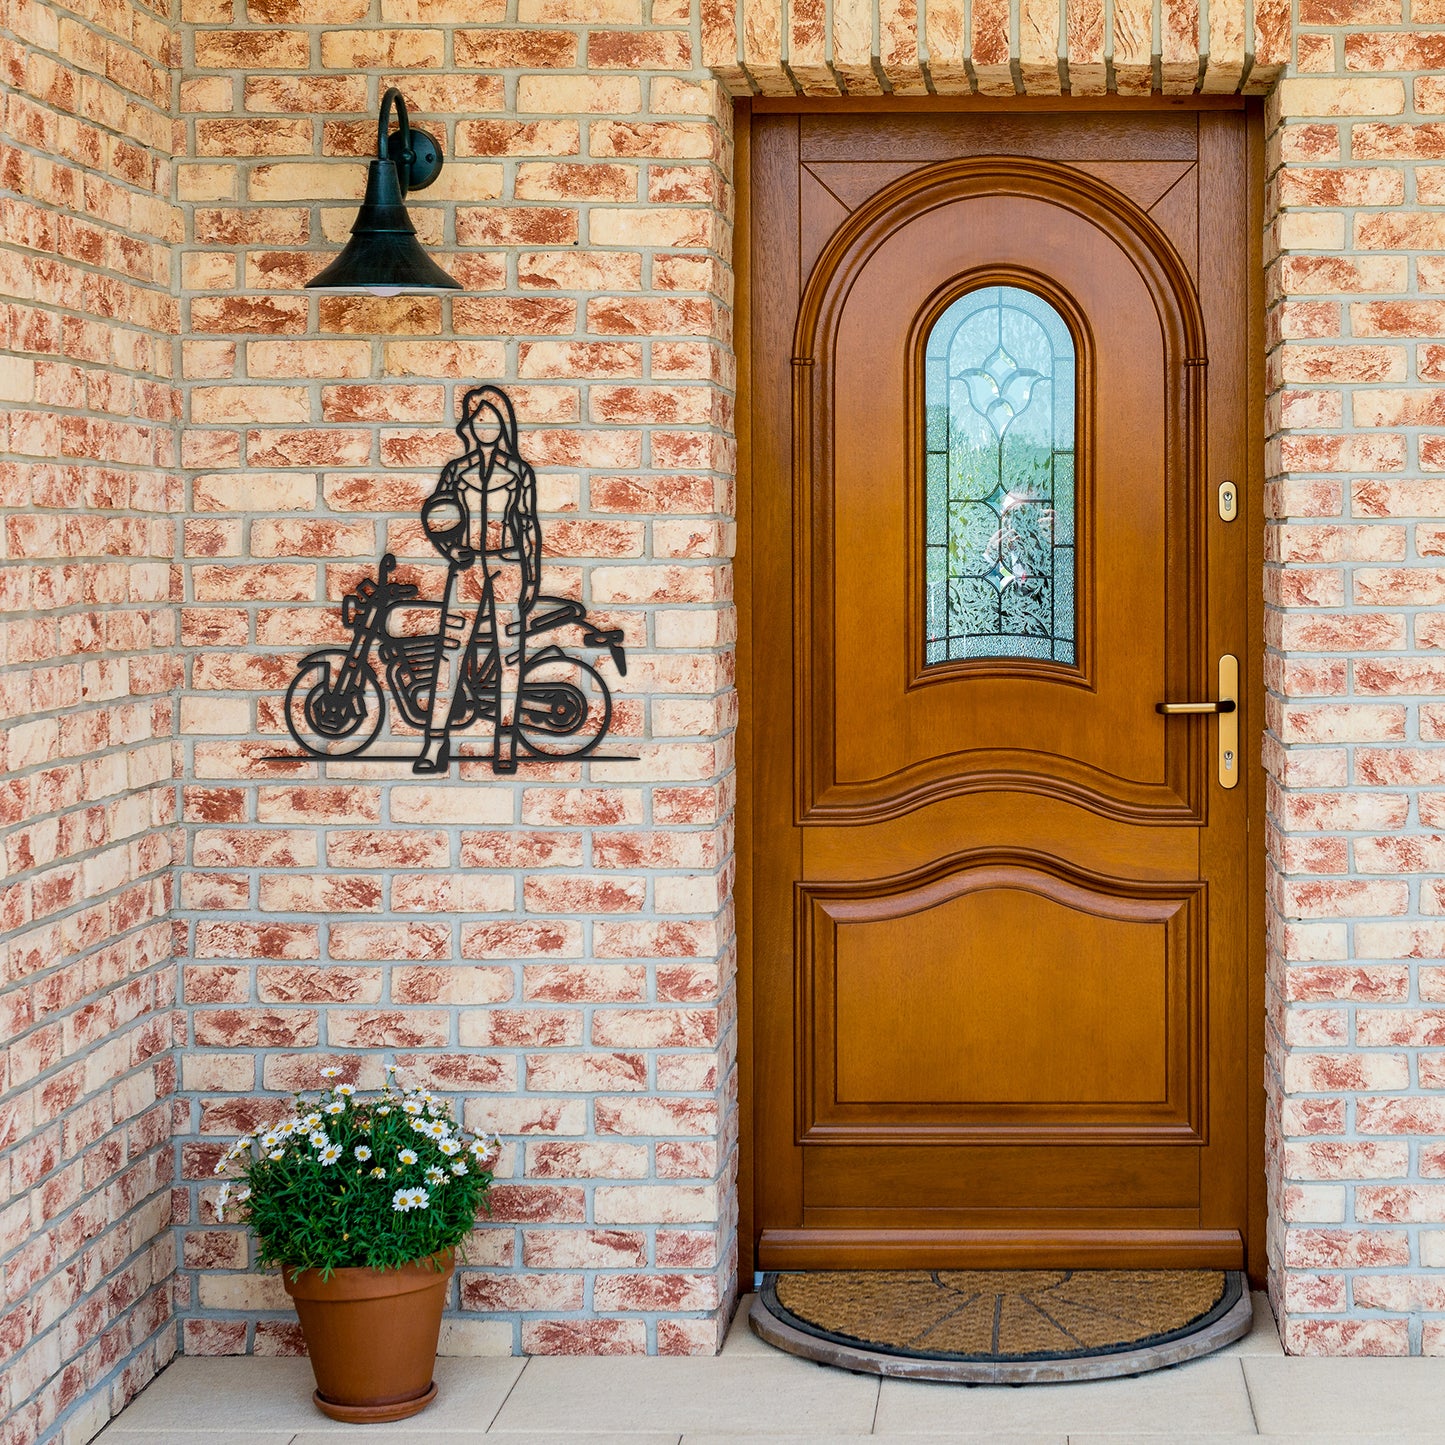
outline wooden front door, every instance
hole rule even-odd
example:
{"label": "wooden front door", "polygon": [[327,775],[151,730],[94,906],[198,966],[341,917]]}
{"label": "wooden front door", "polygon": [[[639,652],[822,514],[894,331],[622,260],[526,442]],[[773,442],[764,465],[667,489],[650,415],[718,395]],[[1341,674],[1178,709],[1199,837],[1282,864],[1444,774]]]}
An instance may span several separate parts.
{"label": "wooden front door", "polygon": [[[753,1126],[757,1267],[909,1267],[977,1264],[1242,1266],[1248,1230],[1251,1128],[1262,1063],[1250,1053],[1250,802],[1258,781],[1249,546],[1261,505],[1250,463],[1249,127],[1243,110],[1029,113],[754,113],[750,136],[750,634]],[[1157,704],[1211,705],[1235,697],[1234,711],[1160,713]]]}

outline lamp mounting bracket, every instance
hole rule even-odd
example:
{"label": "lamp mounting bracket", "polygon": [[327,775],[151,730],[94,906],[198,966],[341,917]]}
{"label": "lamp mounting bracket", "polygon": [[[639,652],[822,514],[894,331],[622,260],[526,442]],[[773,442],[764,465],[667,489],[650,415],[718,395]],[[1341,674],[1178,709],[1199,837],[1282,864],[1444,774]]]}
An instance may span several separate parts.
{"label": "lamp mounting bracket", "polygon": [[[440,148],[432,136],[411,126],[405,101],[396,88],[388,88],[382,99],[378,129],[378,153],[380,158],[391,160],[396,166],[403,193],[424,189],[434,182],[442,169],[442,156]],[[400,128],[388,133],[389,111],[394,105]]]}

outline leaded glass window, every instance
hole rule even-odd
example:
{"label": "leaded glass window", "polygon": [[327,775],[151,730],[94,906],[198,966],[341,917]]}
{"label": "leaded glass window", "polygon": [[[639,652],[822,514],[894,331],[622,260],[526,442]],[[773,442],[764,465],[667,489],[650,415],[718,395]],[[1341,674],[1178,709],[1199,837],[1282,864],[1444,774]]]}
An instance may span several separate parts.
{"label": "leaded glass window", "polygon": [[990,286],[965,293],[938,318],[928,337],[925,359],[926,453],[926,664],[985,658],[1036,658],[1071,664],[1076,661],[1075,566],[1075,350],[1070,330],[1059,312],[1043,298],[1017,286]]}

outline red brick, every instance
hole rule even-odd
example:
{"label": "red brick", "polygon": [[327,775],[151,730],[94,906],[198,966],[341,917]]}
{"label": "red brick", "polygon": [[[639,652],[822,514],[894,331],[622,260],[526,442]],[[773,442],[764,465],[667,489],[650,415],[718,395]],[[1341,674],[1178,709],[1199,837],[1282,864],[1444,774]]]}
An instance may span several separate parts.
{"label": "red brick", "polygon": [[347,923],[333,922],[329,929],[329,956],[338,959],[416,960],[445,958],[450,955],[452,931],[447,924],[429,924]]}
{"label": "red brick", "polygon": [[686,31],[655,30],[650,32],[594,30],[588,35],[587,60],[589,67],[603,69],[643,70],[648,69],[686,71],[693,68],[691,38]]}
{"label": "red brick", "polygon": [[331,1008],[326,1011],[327,1037],[331,1046],[339,1048],[410,1048],[443,1046],[449,1041],[450,1029],[448,1016],[439,1010],[356,1010]]}
{"label": "red brick", "polygon": [[555,120],[533,121],[505,120],[458,121],[456,128],[456,154],[461,157],[515,155],[532,156],[573,155],[580,153],[580,131],[576,121]]}
{"label": "red brick", "polygon": [[[645,1235],[638,1231],[608,1230],[548,1230],[532,1229],[523,1232],[523,1259],[528,1268],[594,1268],[643,1267],[647,1262],[647,1244]],[[582,1146],[557,1146],[574,1150]]]}
{"label": "red brick", "polygon": [[198,1046],[238,1048],[251,1047],[272,1049],[314,1046],[318,1042],[317,1015],[313,1009],[290,1009],[283,1011],[266,1011],[248,1008],[244,1010],[199,1010],[194,1016],[194,1035]]}
{"label": "red brick", "polygon": [[610,1274],[598,1278],[594,1285],[594,1301],[597,1308],[610,1311],[633,1310],[658,1311],[693,1311],[715,1308],[717,1301],[717,1284],[711,1275],[698,1276],[681,1274],[644,1275]]}
{"label": "red brick", "polygon": [[583,1190],[571,1187],[499,1183],[489,1192],[490,1218],[496,1223],[548,1224],[581,1223],[585,1217],[585,1196]]}
{"label": "red brick", "polygon": [[325,1003],[376,1002],[381,998],[383,982],[381,970],[305,967],[272,967],[257,969],[257,993],[261,1001],[269,1003]]}
{"label": "red brick", "polygon": [[583,951],[581,926],[575,923],[539,922],[499,922],[462,925],[461,956],[468,959],[525,959],[548,956],[563,957],[580,957]]}
{"label": "red brick", "polygon": [[570,69],[578,64],[578,45],[575,33],[553,30],[457,30],[454,35],[454,54],[457,65],[486,69]]}
{"label": "red brick", "polygon": [[455,218],[457,240],[464,245],[520,245],[524,246],[575,245],[579,238],[579,214],[573,209],[549,205],[532,207],[458,207]]}
{"label": "red brick", "polygon": [[482,1311],[531,1312],[552,1309],[581,1309],[583,1301],[583,1280],[579,1275],[557,1274],[508,1274],[487,1272],[483,1274],[465,1274],[461,1282],[462,1308]]}
{"label": "red brick", "polygon": [[1393,602],[1410,605],[1433,605],[1445,600],[1445,569],[1417,568],[1361,569],[1354,575],[1354,597],[1357,602],[1375,605],[1389,605]]}
{"label": "red brick", "polygon": [[527,1355],[585,1355],[594,1356],[645,1354],[647,1349],[647,1324],[641,1320],[577,1319],[559,1320],[534,1319],[524,1321],[522,1327],[522,1348]]}
{"label": "red brick", "polygon": [[523,970],[523,995],[527,1000],[558,1002],[637,1002],[646,997],[646,969],[640,965],[614,964],[602,965],[550,964],[527,964]]}
{"label": "red brick", "polygon": [[582,1015],[574,1011],[552,1010],[506,1010],[491,1008],[463,1014],[459,1028],[459,1042],[468,1046],[507,1048],[563,1047],[580,1045],[583,1040]]}
{"label": "red brick", "polygon": [[227,921],[203,922],[196,925],[196,956],[201,957],[291,959],[315,959],[320,957],[317,925],[272,922],[257,924]]}

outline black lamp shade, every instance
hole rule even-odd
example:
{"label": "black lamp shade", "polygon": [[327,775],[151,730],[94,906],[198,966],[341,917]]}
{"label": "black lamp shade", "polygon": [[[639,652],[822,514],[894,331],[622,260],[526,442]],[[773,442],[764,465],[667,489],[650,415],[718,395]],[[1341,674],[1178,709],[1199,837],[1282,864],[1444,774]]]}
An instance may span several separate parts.
{"label": "black lamp shade", "polygon": [[[440,155],[430,138],[409,129],[404,102],[393,89],[383,99],[377,157],[370,162],[365,194],[347,244],[333,262],[307,284],[307,289],[389,295],[462,289],[461,285],[427,255],[418,241],[404,203],[406,191],[392,151],[408,163],[411,189],[429,184],[441,167]],[[397,105],[403,129],[389,138],[386,132],[387,114],[391,104]]]}

